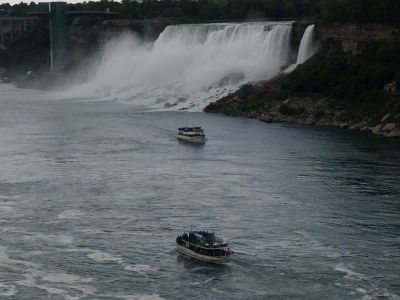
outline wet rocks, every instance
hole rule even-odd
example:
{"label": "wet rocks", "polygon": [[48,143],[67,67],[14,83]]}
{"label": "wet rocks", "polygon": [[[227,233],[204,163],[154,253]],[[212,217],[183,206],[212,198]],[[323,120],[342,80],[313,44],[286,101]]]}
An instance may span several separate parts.
{"label": "wet rocks", "polygon": [[[313,96],[306,97],[294,96],[289,96],[282,100],[276,100],[276,96],[268,100],[269,95],[277,92],[273,87],[266,85],[260,85],[256,88],[247,86],[238,92],[227,96],[215,102],[210,103],[203,111],[211,113],[221,113],[233,116],[245,116],[258,119],[264,122],[282,122],[297,123],[306,125],[329,126],[360,131],[368,131],[375,135],[393,138],[400,138],[400,115],[393,112],[380,112],[379,116],[364,116],[361,120],[359,115],[355,116],[352,112],[339,107],[330,99],[321,96],[317,97]],[[262,101],[259,99],[268,99]]]}

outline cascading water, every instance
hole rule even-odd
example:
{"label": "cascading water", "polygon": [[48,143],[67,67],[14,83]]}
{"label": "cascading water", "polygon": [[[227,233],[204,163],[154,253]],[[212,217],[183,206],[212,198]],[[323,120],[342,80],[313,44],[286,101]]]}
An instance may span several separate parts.
{"label": "cascading water", "polygon": [[177,25],[167,27],[153,45],[144,45],[131,36],[124,36],[109,43],[106,47],[100,64],[92,80],[69,91],[73,96],[117,99],[139,105],[152,106],[157,108],[199,110],[203,109],[206,104],[235,90],[242,84],[252,81],[271,78],[279,73],[282,66],[289,63],[291,23],[242,23],[240,24],[221,24]]}
{"label": "cascading water", "polygon": [[301,41],[297,60],[296,65],[301,64],[303,63],[313,56],[317,51],[317,47],[315,43],[314,31],[315,25],[309,25],[306,29]]}
{"label": "cascading water", "polygon": [[315,25],[309,25],[306,29],[301,40],[297,59],[296,63],[289,66],[284,72],[285,73],[290,73],[294,71],[297,67],[299,65],[304,63],[305,62],[314,55],[318,51],[318,47],[316,41],[315,42],[314,31]]}

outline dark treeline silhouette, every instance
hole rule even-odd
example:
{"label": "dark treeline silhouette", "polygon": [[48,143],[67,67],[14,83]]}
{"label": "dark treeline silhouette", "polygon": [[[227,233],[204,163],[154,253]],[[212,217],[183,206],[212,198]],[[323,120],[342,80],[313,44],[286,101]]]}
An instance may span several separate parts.
{"label": "dark treeline silhouette", "polygon": [[322,15],[323,20],[329,22],[354,23],[383,23],[396,24],[400,23],[400,0],[331,0],[333,1],[326,0],[323,6]]}
{"label": "dark treeline silhouette", "polygon": [[[68,10],[87,11],[104,11],[109,8],[112,11],[120,13],[122,18],[133,19],[164,18],[172,18],[192,20],[233,20],[266,19],[264,18],[275,19],[300,18],[319,14],[323,0],[215,0],[201,0],[197,1],[185,0],[166,0],[162,1],[150,0],[139,3],[127,0],[123,0],[120,2],[105,0],[72,4],[68,4]],[[28,11],[46,11],[48,8],[46,3],[42,3],[36,4],[32,1],[30,4],[22,3],[15,5],[4,4],[0,5],[0,9],[12,15],[26,15]]]}
{"label": "dark treeline silhouette", "polygon": [[[188,0],[146,0],[142,3],[125,0],[120,2],[107,0],[92,1],[74,4],[68,4],[68,10],[85,11],[104,11],[109,10],[120,13],[120,18],[129,19],[172,18],[184,21],[227,20],[280,19],[291,19],[311,17],[327,22],[358,23],[399,23],[400,9],[400,0],[394,0],[200,0],[196,1]],[[31,2],[13,5],[7,4],[0,4],[0,14],[6,14],[14,16],[23,16],[29,12],[42,11],[48,11],[48,4]]]}
{"label": "dark treeline silhouette", "polygon": [[[130,19],[173,18],[185,21],[224,20],[280,19],[291,19],[313,17],[328,22],[357,23],[398,23],[400,14],[400,0],[394,0],[200,0],[196,1],[188,0],[149,0],[139,3],[128,0],[116,1],[103,0],[99,1],[92,1],[74,4],[68,4],[68,10],[85,11],[103,11],[107,9],[120,13],[121,18]],[[8,14],[14,16],[26,15],[30,11],[47,11],[49,4],[32,2],[28,4],[24,3],[14,5],[6,4],[0,4],[0,14]]]}

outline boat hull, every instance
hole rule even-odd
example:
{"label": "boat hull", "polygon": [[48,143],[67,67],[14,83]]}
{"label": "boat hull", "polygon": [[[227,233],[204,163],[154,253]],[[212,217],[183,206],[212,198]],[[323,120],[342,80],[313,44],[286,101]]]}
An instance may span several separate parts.
{"label": "boat hull", "polygon": [[191,258],[202,261],[207,262],[221,264],[230,262],[231,258],[227,256],[214,257],[210,256],[203,255],[195,252],[189,249],[184,246],[177,244],[177,251],[182,254]]}
{"label": "boat hull", "polygon": [[197,144],[205,144],[206,140],[204,137],[192,137],[181,135],[177,135],[177,139],[182,142]]}

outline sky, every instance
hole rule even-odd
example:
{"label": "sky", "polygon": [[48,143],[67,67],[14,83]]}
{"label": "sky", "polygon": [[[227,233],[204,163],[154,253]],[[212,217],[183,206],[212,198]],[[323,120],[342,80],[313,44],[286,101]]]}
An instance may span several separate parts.
{"label": "sky", "polygon": [[[8,3],[12,4],[11,5],[20,3],[21,2],[28,3],[32,2],[32,0],[22,0],[24,1],[18,0],[0,0],[0,4]],[[64,2],[73,3],[84,2],[84,0],[59,0]],[[47,0],[33,0],[33,2],[37,3],[40,2],[53,2],[55,1]],[[96,0],[91,0],[92,1],[98,1]],[[89,0],[85,0],[88,2]]]}

